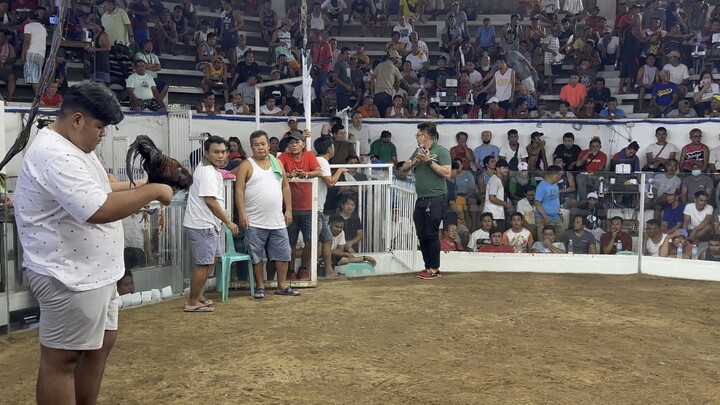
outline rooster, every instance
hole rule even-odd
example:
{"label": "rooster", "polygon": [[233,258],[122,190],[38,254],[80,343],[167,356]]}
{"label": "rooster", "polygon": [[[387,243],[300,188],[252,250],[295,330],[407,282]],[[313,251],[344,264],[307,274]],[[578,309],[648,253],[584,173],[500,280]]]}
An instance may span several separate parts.
{"label": "rooster", "polygon": [[131,168],[139,155],[140,161],[143,168],[148,175],[148,183],[160,183],[168,185],[177,190],[188,190],[192,184],[193,180],[191,173],[178,161],[170,157],[163,154],[161,150],[157,148],[153,141],[146,135],[139,135],[133,143],[129,147],[126,159],[126,167],[128,176],[131,184],[134,185]]}

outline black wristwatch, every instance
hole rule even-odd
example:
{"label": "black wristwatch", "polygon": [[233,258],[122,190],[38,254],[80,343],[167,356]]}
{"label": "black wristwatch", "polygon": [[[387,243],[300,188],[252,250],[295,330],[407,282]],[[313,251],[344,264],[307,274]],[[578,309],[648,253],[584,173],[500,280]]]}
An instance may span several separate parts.
{"label": "black wristwatch", "polygon": [[429,160],[427,163],[428,166],[432,166],[433,162],[434,162],[433,160]]}

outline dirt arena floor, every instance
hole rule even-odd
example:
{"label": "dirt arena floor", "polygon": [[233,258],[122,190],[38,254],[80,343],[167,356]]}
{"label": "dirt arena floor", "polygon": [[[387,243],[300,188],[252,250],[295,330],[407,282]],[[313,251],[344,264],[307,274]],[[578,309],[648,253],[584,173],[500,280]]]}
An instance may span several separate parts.
{"label": "dirt arena floor", "polygon": [[[446,275],[435,281],[419,281],[408,275],[329,281],[297,298],[271,296],[260,302],[237,294],[211,314],[183,313],[181,299],[120,312],[121,332],[107,368],[99,402],[103,404],[586,404],[707,404],[720,402],[720,283],[663,279],[644,276],[609,276],[478,273]],[[0,338],[0,403],[32,403],[38,359],[37,333],[33,331],[14,335],[10,342]]]}

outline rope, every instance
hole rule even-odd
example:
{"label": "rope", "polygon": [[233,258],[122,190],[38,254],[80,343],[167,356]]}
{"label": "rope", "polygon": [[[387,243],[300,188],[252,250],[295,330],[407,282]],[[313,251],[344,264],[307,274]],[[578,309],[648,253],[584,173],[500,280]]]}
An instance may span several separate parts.
{"label": "rope", "polygon": [[28,115],[27,122],[17,137],[14,143],[0,163],[0,171],[18,154],[23,151],[28,144],[32,128],[36,120],[38,111],[40,107],[42,96],[47,88],[54,80],[56,64],[56,56],[63,37],[63,27],[65,19],[68,0],[61,0],[61,2],[58,14],[59,20],[53,29],[51,46],[49,54],[45,61],[42,75],[38,84],[38,90],[33,99]]}

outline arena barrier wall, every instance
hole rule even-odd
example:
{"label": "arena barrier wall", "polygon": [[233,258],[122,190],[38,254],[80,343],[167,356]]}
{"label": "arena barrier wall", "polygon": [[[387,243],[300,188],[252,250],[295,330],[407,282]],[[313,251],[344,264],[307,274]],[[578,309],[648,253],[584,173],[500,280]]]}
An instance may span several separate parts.
{"label": "arena barrier wall", "polygon": [[[493,145],[505,146],[507,129],[519,130],[521,145],[527,145],[531,132],[544,131],[548,154],[559,144],[565,131],[576,134],[576,143],[585,149],[591,136],[600,136],[603,141],[603,150],[611,155],[634,139],[641,144],[640,157],[644,165],[644,148],[655,141],[654,132],[659,125],[667,128],[669,141],[680,147],[689,142],[688,133],[693,128],[701,128],[705,134],[703,142],[711,148],[720,146],[719,127],[715,121],[707,119],[690,120],[552,121],[437,120],[442,144],[449,147],[454,145],[455,132],[464,131],[470,134],[469,146],[479,146],[480,131],[487,130],[493,131]],[[632,256],[572,256],[462,253],[450,252],[442,256],[444,271],[494,271],[617,274],[631,274],[639,272],[652,275],[714,281],[720,281],[720,273],[715,263],[673,259]],[[199,144],[200,133],[208,132],[226,137],[238,136],[248,150],[247,140],[255,125],[253,117],[209,117],[181,111],[166,115],[150,113],[128,113],[126,119],[116,127],[108,128],[107,135],[97,151],[100,158],[122,178],[126,147],[139,134],[149,135],[159,146],[183,162]],[[359,208],[369,220],[365,222],[371,230],[364,241],[380,262],[376,274],[389,274],[415,271],[422,260],[418,250],[411,217],[414,200],[413,183],[394,180],[392,184],[355,184],[368,191],[363,201],[370,201]],[[385,129],[392,131],[400,161],[409,156],[415,148],[416,121],[368,120],[363,121],[370,129],[373,140]],[[10,311],[24,308],[33,299],[28,296],[26,286],[17,291],[8,285],[0,295],[0,326]],[[2,147],[7,150],[21,129],[28,110],[7,109],[0,134],[6,133]],[[179,228],[168,233],[162,244],[164,259],[176,263],[186,272],[190,265],[181,256],[173,257],[174,252],[188,252],[179,241]],[[173,285],[183,285],[176,272],[161,271],[156,274],[140,274],[140,283],[168,282]],[[262,127],[272,136],[282,137],[286,129],[286,119],[262,119]],[[11,177],[8,189],[14,188],[13,177],[18,173],[22,160],[21,153],[4,170]],[[646,219],[646,211],[640,206],[634,214],[640,225],[640,234],[634,242],[642,241],[642,229]],[[322,122],[313,121],[313,138],[317,136]],[[22,295],[22,300],[11,302],[8,291]],[[639,182],[639,195],[645,195],[644,177]],[[42,115],[52,118],[56,111],[43,111]],[[8,265],[6,248],[3,262]],[[14,271],[5,266],[6,273]],[[317,190],[314,186],[315,203]],[[12,242],[10,237],[3,242]]]}

